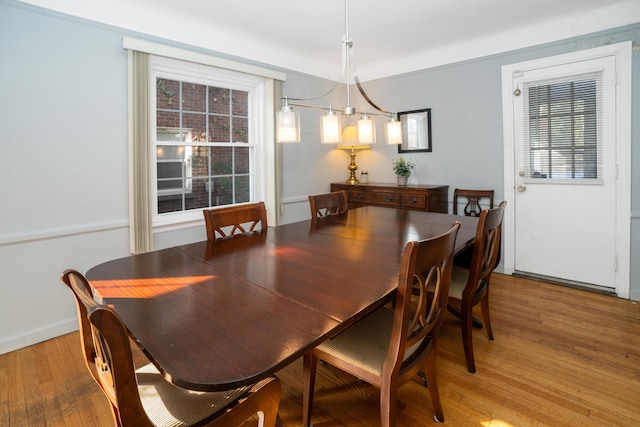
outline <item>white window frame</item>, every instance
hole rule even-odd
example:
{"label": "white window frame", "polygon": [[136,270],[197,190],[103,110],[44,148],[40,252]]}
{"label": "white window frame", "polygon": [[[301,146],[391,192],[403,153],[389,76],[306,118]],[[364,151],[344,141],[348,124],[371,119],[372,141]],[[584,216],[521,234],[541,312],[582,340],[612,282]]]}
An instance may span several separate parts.
{"label": "white window frame", "polygon": [[151,173],[152,221],[154,231],[164,231],[189,226],[203,221],[202,209],[195,209],[184,211],[159,214],[158,209],[157,171],[156,138],[156,84],[157,78],[163,78],[182,81],[187,81],[208,86],[220,87],[247,92],[249,117],[248,126],[250,138],[249,143],[197,143],[198,145],[221,146],[230,147],[235,146],[250,147],[251,165],[250,175],[252,184],[251,201],[267,200],[267,161],[268,153],[266,136],[268,127],[265,121],[266,114],[264,113],[267,101],[267,79],[262,77],[200,64],[159,56],[151,55],[151,75],[149,80],[150,106],[150,129],[149,133],[153,139],[150,169]]}

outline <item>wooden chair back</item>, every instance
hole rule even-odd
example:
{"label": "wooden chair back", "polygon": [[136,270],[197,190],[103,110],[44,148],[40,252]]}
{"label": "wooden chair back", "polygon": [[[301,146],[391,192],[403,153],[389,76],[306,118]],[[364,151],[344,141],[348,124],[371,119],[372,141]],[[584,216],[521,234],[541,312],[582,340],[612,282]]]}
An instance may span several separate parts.
{"label": "wooden chair back", "polygon": [[458,214],[459,199],[463,198],[467,200],[463,210],[464,215],[478,217],[483,209],[480,203],[482,199],[488,199],[488,209],[494,209],[494,190],[481,190],[459,189],[454,189],[453,212],[454,216]]}
{"label": "wooden chair back", "polygon": [[72,270],[66,270],[63,275],[62,280],[71,289],[76,301],[79,325],[79,329],[85,362],[94,379],[109,400],[113,416],[118,425],[124,425],[126,420],[138,420],[139,425],[151,425],[150,421],[146,416],[138,393],[132,353],[126,330],[115,312],[107,306],[96,302],[88,281],[79,272]]}
{"label": "wooden chair back", "polygon": [[[273,377],[267,379],[254,386],[221,392],[201,393],[179,388],[165,381],[152,364],[145,366],[140,375],[147,381],[142,385],[145,389],[144,400],[152,404],[143,403],[128,332],[118,315],[108,306],[97,302],[87,279],[80,273],[74,270],[66,270],[61,279],[71,290],[76,301],[81,341],[86,366],[109,401],[113,418],[117,426],[155,426],[159,424],[151,420],[169,422],[176,416],[176,425],[218,426],[239,425],[257,413],[261,425],[272,427],[276,425],[281,390],[280,381]],[[144,407],[153,408],[157,413],[148,413]],[[163,405],[172,412],[166,414]]]}
{"label": "wooden chair back", "polygon": [[[254,231],[259,223],[261,231],[266,231],[268,224],[265,204],[261,201],[256,203],[203,210],[208,240],[230,236]],[[227,233],[223,230],[231,226],[231,230]]]}
{"label": "wooden chair back", "polygon": [[393,311],[383,307],[375,311],[336,337],[326,341],[304,356],[303,369],[304,398],[303,403],[303,426],[311,426],[311,410],[317,360],[320,359],[367,382],[380,388],[380,410],[382,427],[396,426],[398,388],[421,371],[425,373],[437,421],[444,422],[444,415],[439,395],[436,373],[436,337],[446,311],[453,261],[453,252],[460,223],[456,222],[447,232],[429,239],[407,243],[403,253]]}
{"label": "wooden chair back", "polygon": [[310,206],[312,222],[319,218],[339,214],[343,214],[348,211],[348,196],[346,191],[341,190],[339,191],[316,195],[309,195],[308,197]]}
{"label": "wooden chair back", "polygon": [[[422,361],[430,350],[429,342],[434,339],[443,321],[446,310],[453,262],[453,254],[460,223],[456,221],[449,231],[433,238],[407,243],[403,254],[394,309],[394,321],[388,354],[383,366],[383,376],[399,375],[401,384],[406,382],[422,369]],[[417,346],[410,358],[406,358],[408,351]]]}
{"label": "wooden chair back", "polygon": [[469,269],[469,274],[468,281],[463,293],[463,299],[477,299],[482,287],[486,286],[493,271],[499,262],[500,254],[502,224],[506,203],[504,200],[496,209],[486,209],[481,212],[478,222]]}
{"label": "wooden chair back", "polygon": [[[479,218],[474,243],[471,249],[470,257],[465,253],[465,261],[454,268],[447,310],[461,319],[461,330],[467,368],[470,373],[476,373],[474,357],[472,329],[474,324],[478,327],[484,327],[490,340],[493,341],[493,335],[489,310],[489,287],[491,274],[500,261],[500,253],[502,224],[506,202],[502,201],[498,208],[482,210]],[[480,304],[484,325],[473,317],[473,307]]]}

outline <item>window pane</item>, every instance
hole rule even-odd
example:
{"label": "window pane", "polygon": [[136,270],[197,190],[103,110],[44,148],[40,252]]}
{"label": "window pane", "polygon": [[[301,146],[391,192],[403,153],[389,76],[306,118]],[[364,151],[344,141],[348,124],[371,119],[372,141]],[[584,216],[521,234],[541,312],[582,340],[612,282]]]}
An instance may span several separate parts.
{"label": "window pane", "polygon": [[184,210],[183,205],[183,200],[181,195],[173,195],[169,196],[158,196],[158,214],[180,211]]}
{"label": "window pane", "polygon": [[552,164],[550,174],[550,178],[573,178],[573,173],[572,154],[570,150],[555,150],[551,152],[552,159],[551,157]]}
{"label": "window pane", "polygon": [[159,190],[170,189],[182,189],[183,181],[183,162],[167,162],[165,163],[158,163],[157,166],[158,183],[157,187]]}
{"label": "window pane", "polygon": [[210,134],[209,142],[230,142],[230,117],[218,116],[209,116],[209,136]]}
{"label": "window pane", "polygon": [[217,206],[224,205],[233,204],[232,182],[233,182],[231,177],[222,177],[218,178],[213,178],[213,184],[214,188],[212,194],[214,198],[214,202],[213,206]]}
{"label": "window pane", "polygon": [[233,91],[233,97],[232,101],[233,109],[232,114],[235,116],[248,116],[248,93],[240,91]]}
{"label": "window pane", "polygon": [[231,90],[222,88],[214,87],[209,87],[209,112],[219,114],[226,115],[230,115],[230,102]]}
{"label": "window pane", "polygon": [[192,204],[192,209],[207,208],[211,206],[210,202],[208,189],[210,188],[209,181],[208,179],[192,179],[192,190],[191,197],[193,201]]}
{"label": "window pane", "polygon": [[250,147],[234,147],[234,173],[239,174],[248,174],[250,171]]}
{"label": "window pane", "polygon": [[250,202],[250,177],[247,175],[243,176],[239,176],[235,177],[235,203]]}
{"label": "window pane", "polygon": [[183,146],[179,146],[159,145],[156,150],[157,154],[158,161],[159,163],[165,160],[184,160],[185,156],[185,151],[187,151],[187,147]]}
{"label": "window pane", "polygon": [[183,129],[191,135],[190,141],[198,142],[196,141],[206,140],[206,116],[203,114],[199,114],[183,113],[182,117],[182,125]]}
{"label": "window pane", "polygon": [[560,117],[551,117],[551,145],[555,147],[567,145],[571,145],[572,141],[572,117],[567,117],[564,116]]}
{"label": "window pane", "polygon": [[180,108],[179,104],[180,82],[172,80],[162,79],[157,79],[156,96],[157,109],[178,109]]}
{"label": "window pane", "polygon": [[199,112],[206,112],[206,86],[197,84],[184,82],[182,86],[182,108],[184,111]]}
{"label": "window pane", "polygon": [[248,122],[247,118],[243,118],[233,117],[233,142],[248,142]]}
{"label": "window pane", "polygon": [[180,116],[179,112],[162,111],[158,110],[157,115],[156,124],[159,129],[161,127],[166,128],[179,128],[180,124]]}
{"label": "window pane", "polygon": [[191,165],[192,169],[192,177],[207,177],[210,175],[209,168],[209,151],[210,147],[204,146],[193,146],[192,149]]}
{"label": "window pane", "polygon": [[233,166],[232,161],[233,149],[230,147],[211,147],[211,153],[212,175],[231,175],[233,171],[232,166]]}

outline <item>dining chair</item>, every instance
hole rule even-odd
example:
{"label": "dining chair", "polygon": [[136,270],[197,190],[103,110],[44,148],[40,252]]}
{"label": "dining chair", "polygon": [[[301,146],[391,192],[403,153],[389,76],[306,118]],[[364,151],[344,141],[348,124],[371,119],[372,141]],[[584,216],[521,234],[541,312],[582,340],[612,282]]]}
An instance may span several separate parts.
{"label": "dining chair", "polygon": [[308,195],[311,212],[312,221],[315,221],[316,219],[332,215],[345,213],[349,209],[348,204],[348,196],[346,190],[341,190],[339,191],[316,195]]}
{"label": "dining chair", "polygon": [[490,320],[489,307],[489,289],[491,274],[499,262],[501,241],[502,224],[506,202],[502,201],[496,209],[484,209],[480,214],[470,260],[469,268],[465,268],[456,264],[453,268],[449,296],[448,311],[460,318],[463,346],[468,370],[471,374],[476,372],[474,359],[472,333],[474,323],[481,328],[483,323],[474,320],[472,311],[474,306],[481,304],[481,308],[484,326],[490,341],[494,339]]}
{"label": "dining chair", "polygon": [[[460,189],[456,188],[454,191],[453,211],[454,216],[458,214],[458,207],[459,203],[465,203],[463,210],[464,215],[478,217],[482,209],[480,202],[484,199],[488,199],[489,209],[494,209],[494,190],[482,190]],[[459,199],[465,199],[461,202],[459,202]]]}
{"label": "dining chair", "polygon": [[280,381],[274,377],[270,377],[254,385],[220,392],[199,392],[178,387],[166,381],[152,362],[135,370],[132,350],[127,330],[118,315],[109,306],[96,302],[89,282],[82,274],[74,270],[65,270],[61,280],[71,289],[76,301],[82,349],[87,368],[110,402],[111,411],[116,425],[121,427],[130,426],[236,426],[257,415],[260,426],[272,427],[277,424],[281,389]]}
{"label": "dining chair", "polygon": [[[212,240],[229,236],[255,231],[256,226],[260,224],[261,230],[265,231],[268,227],[265,203],[261,202],[203,210],[208,240]],[[228,229],[231,226],[231,230],[225,233],[224,229]]]}
{"label": "dining chair", "polygon": [[[436,336],[445,314],[451,274],[454,245],[460,224],[456,222],[449,231],[430,239],[408,242],[404,249],[393,309],[385,307],[379,308],[335,337],[324,342],[305,355],[303,359],[303,426],[310,426],[317,363],[319,359],[380,388],[380,410],[382,427],[396,426],[398,388],[421,372],[425,373],[435,415],[434,420],[441,422],[445,419],[439,395],[436,373]],[[433,293],[429,299],[427,288],[432,287]],[[414,283],[419,292],[414,296]]]}

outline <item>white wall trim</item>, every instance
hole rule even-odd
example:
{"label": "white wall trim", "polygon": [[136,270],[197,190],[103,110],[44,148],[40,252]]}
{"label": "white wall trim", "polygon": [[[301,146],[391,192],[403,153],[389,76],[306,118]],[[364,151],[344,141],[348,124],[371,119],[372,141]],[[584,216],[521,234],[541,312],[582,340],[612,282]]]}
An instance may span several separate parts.
{"label": "white wall trim", "polygon": [[17,233],[12,235],[5,235],[0,237],[0,247],[9,245],[25,243],[33,241],[54,239],[83,234],[89,234],[99,232],[128,228],[129,224],[128,218],[123,220],[103,222],[99,223],[90,223],[77,226],[44,229],[32,232]]}
{"label": "white wall trim", "polygon": [[214,56],[190,51],[157,43],[146,41],[128,37],[123,37],[123,48],[147,53],[160,56],[183,60],[216,67],[245,73],[262,77],[270,78],[282,81],[286,81],[286,74],[278,71]]}
{"label": "white wall trim", "polygon": [[71,318],[41,327],[22,332],[18,335],[13,335],[0,340],[0,354],[4,354],[35,344],[72,332],[77,331],[79,327],[77,317],[71,317]]}
{"label": "white wall trim", "polygon": [[296,197],[283,198],[280,202],[284,205],[298,203],[304,202],[307,203],[308,201],[308,196],[298,196]]}

